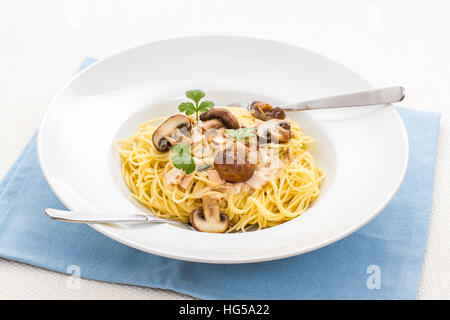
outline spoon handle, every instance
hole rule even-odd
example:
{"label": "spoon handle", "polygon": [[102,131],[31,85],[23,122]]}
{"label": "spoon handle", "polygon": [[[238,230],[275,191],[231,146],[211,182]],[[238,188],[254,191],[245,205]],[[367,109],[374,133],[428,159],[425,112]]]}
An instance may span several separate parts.
{"label": "spoon handle", "polygon": [[405,92],[404,88],[400,86],[392,87],[366,91],[318,99],[285,105],[278,106],[286,111],[312,110],[319,109],[337,108],[348,107],[362,106],[384,104],[392,103],[402,101],[405,96]]}
{"label": "spoon handle", "polygon": [[175,221],[170,220],[154,216],[149,216],[142,214],[136,214],[132,213],[122,214],[124,213],[116,214],[88,213],[76,212],[64,210],[53,209],[47,208],[49,209],[45,209],[45,214],[52,219],[66,222],[81,223],[130,223],[134,222],[153,223],[164,223],[179,224],[184,226],[188,225],[181,222]]}

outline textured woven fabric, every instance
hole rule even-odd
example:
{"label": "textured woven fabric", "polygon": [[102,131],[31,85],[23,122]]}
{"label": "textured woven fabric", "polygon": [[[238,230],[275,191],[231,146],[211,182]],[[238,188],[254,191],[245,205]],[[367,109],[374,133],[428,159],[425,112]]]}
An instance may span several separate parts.
{"label": "textured woven fabric", "polygon": [[[28,263],[63,272],[71,272],[69,266],[78,266],[82,277],[108,281],[171,289],[202,298],[309,298],[320,299],[361,298],[412,299],[416,296],[425,248],[432,194],[434,162],[440,115],[404,109],[399,109],[408,131],[411,147],[410,162],[406,178],[397,195],[384,211],[368,225],[352,235],[332,245],[304,255],[272,262],[241,265],[214,265],[183,262],[147,254],[125,246],[105,237],[84,225],[76,225],[53,221],[45,217],[41,211],[46,207],[63,207],[47,186],[37,162],[34,138],[28,145],[0,184],[0,255],[7,258]],[[373,281],[378,273],[380,282]]]}

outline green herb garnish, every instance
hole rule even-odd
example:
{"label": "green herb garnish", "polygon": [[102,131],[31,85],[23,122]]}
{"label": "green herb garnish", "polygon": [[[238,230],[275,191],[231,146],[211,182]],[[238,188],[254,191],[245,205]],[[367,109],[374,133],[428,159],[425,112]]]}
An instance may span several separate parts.
{"label": "green herb garnish", "polygon": [[195,163],[191,155],[189,146],[183,143],[179,143],[172,147],[172,161],[175,168],[182,169],[187,174],[189,174],[195,171]]}
{"label": "green herb garnish", "polygon": [[189,102],[184,102],[179,105],[178,108],[180,112],[183,112],[187,115],[191,115],[195,113],[196,115],[196,119],[198,122],[198,116],[199,112],[205,112],[209,110],[214,107],[214,102],[205,100],[199,104],[200,100],[206,95],[202,90],[197,89],[195,90],[191,90],[186,92],[186,97],[195,103]]}
{"label": "green herb garnish", "polygon": [[254,128],[241,128],[239,129],[227,129],[226,132],[227,135],[235,139],[236,140],[244,140],[248,138],[256,135],[256,129]]}

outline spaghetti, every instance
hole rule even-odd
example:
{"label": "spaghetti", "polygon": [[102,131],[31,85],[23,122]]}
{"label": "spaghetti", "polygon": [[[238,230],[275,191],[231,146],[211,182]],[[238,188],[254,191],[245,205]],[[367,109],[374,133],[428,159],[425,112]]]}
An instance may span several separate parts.
{"label": "spaghetti", "polygon": [[[196,170],[188,175],[175,168],[172,161],[172,152],[159,152],[152,141],[152,136],[163,119],[159,118],[142,123],[135,133],[123,140],[116,141],[115,146],[120,155],[123,178],[134,198],[147,207],[157,216],[188,223],[192,211],[202,206],[202,199],[207,196],[219,199],[220,211],[226,214],[229,220],[227,232],[244,231],[252,227],[259,229],[275,226],[299,216],[306,211],[320,194],[320,186],[325,177],[324,171],[318,167],[310,152],[314,144],[314,139],[304,134],[297,123],[289,120],[291,133],[289,141],[285,143],[268,143],[263,146],[258,146],[254,174],[260,174],[261,181],[256,181],[256,185],[249,180],[248,182],[231,183],[217,177],[211,160],[218,151],[224,148],[220,143],[229,140],[224,130],[216,129],[210,137],[202,133],[201,122],[194,127],[190,142],[191,152],[198,168],[210,167],[206,170]],[[243,127],[256,128],[262,122],[254,118],[250,112],[238,107],[227,107]],[[175,172],[182,176],[176,184],[168,179]],[[202,149],[202,155],[197,157],[198,149]]]}

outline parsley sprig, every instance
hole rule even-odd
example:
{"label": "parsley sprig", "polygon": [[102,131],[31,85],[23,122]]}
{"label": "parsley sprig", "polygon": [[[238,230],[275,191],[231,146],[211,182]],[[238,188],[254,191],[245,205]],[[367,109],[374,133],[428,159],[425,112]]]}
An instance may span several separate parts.
{"label": "parsley sprig", "polygon": [[186,97],[195,103],[189,102],[184,102],[179,105],[178,108],[180,112],[184,112],[187,115],[191,115],[195,113],[196,115],[196,120],[198,121],[199,112],[205,112],[209,110],[214,107],[214,102],[205,100],[199,104],[200,100],[206,95],[202,90],[197,89],[195,90],[186,91]]}
{"label": "parsley sprig", "polygon": [[254,128],[240,128],[238,129],[227,129],[226,132],[227,135],[235,139],[236,140],[244,140],[251,137],[256,135],[256,129]]}
{"label": "parsley sprig", "polygon": [[182,169],[187,174],[194,172],[195,168],[196,168],[195,163],[191,155],[189,146],[183,143],[179,143],[172,147],[172,161],[175,168]]}

